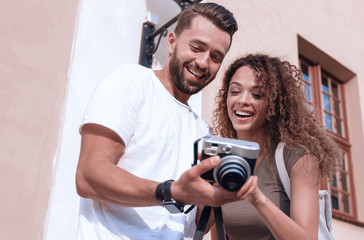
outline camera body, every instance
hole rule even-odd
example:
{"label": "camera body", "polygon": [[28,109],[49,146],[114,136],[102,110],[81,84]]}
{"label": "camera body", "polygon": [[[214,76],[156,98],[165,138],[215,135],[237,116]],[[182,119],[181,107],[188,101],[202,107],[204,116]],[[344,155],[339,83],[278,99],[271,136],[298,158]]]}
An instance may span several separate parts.
{"label": "camera body", "polygon": [[201,177],[210,182],[216,182],[228,191],[236,191],[241,188],[249,177],[253,174],[256,161],[260,149],[258,144],[254,142],[219,137],[211,135],[208,135],[196,141],[194,146],[195,156],[197,159],[197,150],[198,146],[196,142],[202,140],[202,148],[200,161],[215,155],[220,155],[221,160],[216,167],[201,175]]}

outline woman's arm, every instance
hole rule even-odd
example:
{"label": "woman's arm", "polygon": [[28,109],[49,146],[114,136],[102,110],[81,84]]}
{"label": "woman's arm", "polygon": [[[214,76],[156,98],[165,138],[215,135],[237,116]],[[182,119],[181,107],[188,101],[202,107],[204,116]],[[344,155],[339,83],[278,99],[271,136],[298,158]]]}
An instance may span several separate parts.
{"label": "woman's arm", "polygon": [[272,202],[263,194],[257,186],[255,181],[251,187],[253,190],[246,196],[251,204],[256,208],[274,236],[278,240],[293,239],[297,240],[304,239],[317,239],[318,233],[319,207],[318,193],[319,189],[319,175],[317,159],[312,155],[305,155],[296,162],[291,171],[290,178],[291,190],[290,213],[290,218],[286,215]]}

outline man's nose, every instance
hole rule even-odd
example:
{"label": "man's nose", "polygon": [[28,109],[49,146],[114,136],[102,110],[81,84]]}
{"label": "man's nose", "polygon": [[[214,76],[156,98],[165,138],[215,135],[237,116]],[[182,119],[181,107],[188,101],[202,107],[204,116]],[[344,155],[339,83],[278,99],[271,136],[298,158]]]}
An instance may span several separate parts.
{"label": "man's nose", "polygon": [[207,69],[209,60],[209,55],[206,51],[206,53],[200,53],[196,60],[197,65],[202,69]]}

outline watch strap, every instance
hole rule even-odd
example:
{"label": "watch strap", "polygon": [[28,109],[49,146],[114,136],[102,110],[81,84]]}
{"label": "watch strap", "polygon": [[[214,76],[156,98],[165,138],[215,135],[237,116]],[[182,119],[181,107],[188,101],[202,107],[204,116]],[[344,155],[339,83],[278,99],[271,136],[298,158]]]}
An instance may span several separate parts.
{"label": "watch strap", "polygon": [[[166,208],[169,212],[174,213],[180,213],[184,212],[184,206],[179,203],[172,198],[171,189],[171,185],[174,180],[168,180],[158,184],[156,190],[155,195],[156,193],[156,198],[158,202],[162,207]],[[186,213],[190,211],[192,208],[190,207],[191,209],[187,209]]]}
{"label": "watch strap", "polygon": [[164,196],[163,192],[164,188],[165,182],[162,182],[158,184],[156,190],[156,198],[158,202],[161,206],[163,206]]}
{"label": "watch strap", "polygon": [[171,187],[171,185],[174,180],[167,180],[166,182],[165,180],[164,188],[164,192],[163,190],[164,195],[164,199],[165,201],[172,200]]}

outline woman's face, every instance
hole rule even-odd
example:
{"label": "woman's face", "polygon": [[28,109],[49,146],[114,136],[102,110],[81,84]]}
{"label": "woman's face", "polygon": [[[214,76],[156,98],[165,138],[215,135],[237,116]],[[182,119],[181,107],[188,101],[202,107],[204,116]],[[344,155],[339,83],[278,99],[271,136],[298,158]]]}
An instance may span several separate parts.
{"label": "woman's face", "polygon": [[261,87],[257,85],[256,76],[256,72],[248,66],[242,66],[236,71],[231,80],[229,87],[227,98],[227,108],[229,117],[235,130],[236,130],[238,139],[250,140],[251,141],[264,136],[264,124],[267,111],[267,103],[263,94]]}

